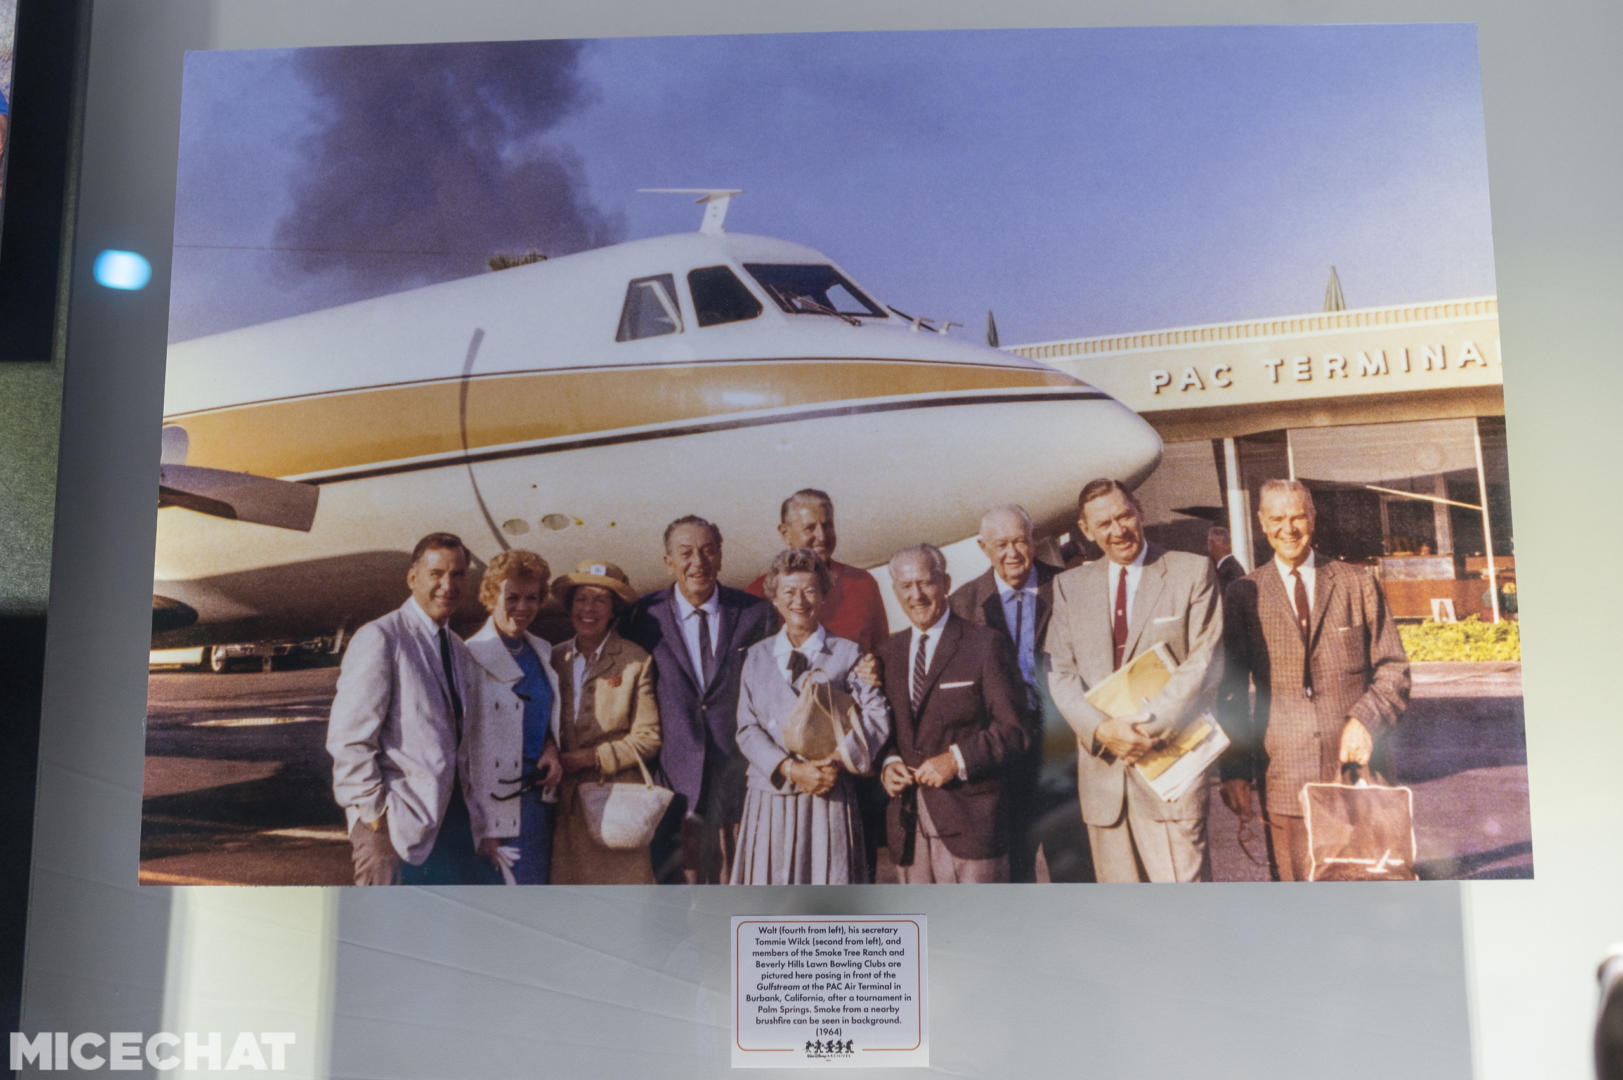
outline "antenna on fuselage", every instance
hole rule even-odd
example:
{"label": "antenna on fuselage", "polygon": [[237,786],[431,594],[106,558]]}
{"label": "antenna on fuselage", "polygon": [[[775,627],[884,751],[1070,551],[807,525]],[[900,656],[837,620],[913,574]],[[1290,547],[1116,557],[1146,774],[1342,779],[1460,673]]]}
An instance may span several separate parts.
{"label": "antenna on fuselage", "polygon": [[636,189],[641,193],[693,194],[701,196],[695,202],[706,206],[699,231],[706,234],[720,234],[723,230],[723,224],[731,197],[743,193],[741,189],[694,188],[690,189],[661,188],[659,189]]}

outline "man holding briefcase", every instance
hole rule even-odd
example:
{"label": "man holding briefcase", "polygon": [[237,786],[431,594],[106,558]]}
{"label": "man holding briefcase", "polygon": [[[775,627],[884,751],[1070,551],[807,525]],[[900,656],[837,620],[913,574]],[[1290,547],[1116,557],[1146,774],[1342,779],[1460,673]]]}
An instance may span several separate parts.
{"label": "man holding briefcase", "polygon": [[[1305,784],[1336,781],[1345,762],[1367,767],[1375,738],[1394,726],[1406,707],[1410,688],[1409,664],[1392,615],[1375,578],[1363,569],[1318,555],[1312,548],[1316,515],[1311,494],[1300,481],[1275,479],[1262,484],[1258,520],[1276,557],[1230,585],[1225,595],[1224,638],[1227,665],[1219,713],[1233,744],[1221,763],[1223,801],[1243,821],[1254,815],[1253,789],[1260,784],[1268,831],[1270,870],[1275,880],[1307,880],[1312,862],[1300,796]],[[1254,681],[1254,708],[1248,691]]]}

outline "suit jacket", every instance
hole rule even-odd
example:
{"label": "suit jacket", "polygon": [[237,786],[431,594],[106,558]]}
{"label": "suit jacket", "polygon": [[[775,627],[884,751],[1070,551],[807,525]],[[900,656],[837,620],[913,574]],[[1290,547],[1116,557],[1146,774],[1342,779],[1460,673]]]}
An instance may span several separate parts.
{"label": "suit jacket", "polygon": [[[432,850],[456,780],[458,747],[454,716],[438,647],[418,623],[418,613],[407,609],[415,602],[409,598],[402,607],[360,627],[345,653],[330,716],[326,745],[334,763],[334,797],[339,804],[371,822],[386,811],[391,843],[404,862],[419,866]],[[460,637],[447,633],[465,719],[478,713],[483,676]]]}
{"label": "suit jacket", "polygon": [[1006,764],[1028,753],[1030,735],[1025,723],[1024,695],[1010,641],[998,632],[954,616],[947,619],[926,676],[926,687],[916,710],[911,703],[911,630],[893,635],[879,650],[885,691],[892,711],[894,734],[892,751],[911,768],[957,744],[963,757],[967,781],[953,780],[940,789],[924,789],[888,801],[887,838],[890,850],[900,858],[910,826],[903,822],[903,802],[910,797],[923,797],[934,824],[949,852],[960,859],[986,859],[1004,854],[1008,846],[1006,791],[1003,783]]}
{"label": "suit jacket", "polygon": [[[1026,709],[1030,746],[1023,764],[1010,773],[1010,782],[1017,787],[1011,794],[1017,803],[1023,799],[1029,802],[1035,797],[1044,744],[1044,731],[1049,723],[1060,724],[1059,715],[1048,692],[1044,648],[1053,607],[1053,581],[1063,570],[1043,562],[1034,560],[1034,571],[1037,577],[1037,599],[1034,617],[1035,634],[1034,675],[1037,681],[1035,708]],[[948,603],[955,616],[997,631],[1013,642],[993,570],[989,569],[952,593]],[[1020,680],[1017,655],[1014,676]],[[1030,704],[1028,697],[1022,696],[1022,704]],[[1021,827],[1017,811],[1015,828]]]}
{"label": "suit jacket", "polygon": [[1215,569],[1220,591],[1225,591],[1230,584],[1244,576],[1246,572],[1243,567],[1234,556],[1231,554],[1226,556],[1216,564]]}
{"label": "suit jacket", "polygon": [[[484,837],[512,838],[520,834],[520,804],[518,799],[498,799],[494,796],[517,791],[519,778],[535,763],[522,760],[524,703],[514,691],[524,672],[503,643],[492,618],[483,628],[467,640],[468,649],[484,676],[477,712],[465,713],[461,777],[475,847]],[[547,642],[528,632],[524,636],[535,653],[551,686],[552,699],[548,725],[554,742],[559,738],[560,700],[558,680],[552,666],[552,648]]]}
{"label": "suit jacket", "polygon": [[[953,592],[949,599],[949,606],[954,614],[971,622],[990,627],[1001,632],[1012,639],[1012,633],[1007,623],[997,586],[994,569],[988,570]],[[1035,620],[1038,662],[1042,660],[1042,646],[1046,636],[1052,612],[1054,579],[1062,570],[1044,562],[1034,561],[1034,569],[1037,575],[1037,604]]]}
{"label": "suit jacket", "polygon": [[[1393,726],[1406,708],[1410,687],[1409,664],[1394,621],[1377,582],[1368,571],[1315,554],[1315,588],[1308,640],[1305,645],[1296,623],[1294,606],[1272,559],[1232,585],[1225,595],[1225,648],[1229,664],[1219,709],[1234,745],[1222,764],[1223,778],[1266,779],[1266,808],[1271,815],[1302,816],[1299,793],[1304,783],[1333,781],[1339,774],[1339,741],[1346,719],[1354,716],[1377,738]],[[1304,695],[1304,661],[1310,665],[1313,695]],[[1251,706],[1249,689],[1255,683],[1255,706]]]}
{"label": "suit jacket", "polygon": [[[771,794],[786,794],[798,790],[787,784],[784,788],[773,787],[772,774],[790,755],[784,744],[783,726],[799,700],[799,690],[791,686],[775,660],[776,635],[762,640],[749,649],[744,662],[738,711],[737,747],[748,761],[748,787]],[[883,691],[849,677],[863,653],[857,643],[825,633],[821,651],[807,657],[811,669],[823,669],[830,684],[849,692],[860,708],[861,738],[854,731],[846,736],[843,746],[859,774],[868,774],[891,733],[889,708]]]}
{"label": "suit jacket", "polygon": [[[1114,672],[1114,650],[1111,625],[1109,560],[1099,560],[1065,572],[1054,580],[1054,609],[1046,640],[1050,694],[1078,738],[1078,784],[1083,817],[1088,825],[1107,828],[1120,822],[1124,812],[1149,821],[1188,820],[1204,816],[1208,794],[1200,784],[1177,801],[1164,802],[1138,776],[1096,743],[1095,730],[1106,717],[1085,700],[1085,695]],[[1221,650],[1223,614],[1210,559],[1148,544],[1141,576],[1131,606],[1124,663],[1162,643],[1178,665],[1167,684],[1146,706],[1155,719],[1141,730],[1152,739],[1173,734],[1214,705],[1223,666]]]}
{"label": "suit jacket", "polygon": [[[686,799],[689,812],[698,806],[707,758],[719,755],[726,761],[737,760],[736,733],[739,684],[745,650],[768,634],[772,610],[770,605],[739,590],[718,586],[720,613],[716,670],[709,682],[702,681],[689,656],[679,624],[673,585],[645,596],[624,615],[620,633],[652,655],[656,672],[656,692],[662,737],[660,771],[666,784]],[[724,793],[731,802],[742,802],[741,790]]]}
{"label": "suit jacket", "polygon": [[[1013,641],[1013,633],[1008,625],[993,569],[989,569],[952,593],[949,599],[949,606],[955,615],[973,623],[991,628]],[[1034,622],[1035,636],[1034,673],[1038,683],[1039,707],[1044,714],[1052,711],[1052,701],[1048,698],[1045,672],[1044,647],[1053,609],[1053,579],[1063,572],[1060,568],[1036,560],[1033,565],[1037,578],[1037,598]],[[1041,715],[1033,720],[1033,738],[1040,739],[1041,719]]]}

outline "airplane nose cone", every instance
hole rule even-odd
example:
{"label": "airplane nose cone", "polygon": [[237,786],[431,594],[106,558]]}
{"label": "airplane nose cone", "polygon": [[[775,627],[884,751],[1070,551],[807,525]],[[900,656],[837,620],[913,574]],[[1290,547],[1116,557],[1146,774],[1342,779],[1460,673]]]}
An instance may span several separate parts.
{"label": "airplane nose cone", "polygon": [[1163,453],[1162,440],[1152,426],[1125,406],[1112,401],[1116,409],[1117,441],[1121,472],[1118,477],[1130,488],[1135,488],[1146,479],[1160,463]]}
{"label": "airplane nose cone", "polygon": [[1125,406],[1103,394],[1088,400],[1058,402],[1030,410],[1013,436],[1026,445],[1030,460],[1041,464],[1034,478],[1041,489],[1030,496],[1036,505],[1027,506],[1035,516],[1061,528],[1070,528],[1076,519],[1076,495],[1091,479],[1116,479],[1131,489],[1138,487],[1156,468],[1162,457],[1162,442],[1154,428]]}
{"label": "airplane nose cone", "polygon": [[[950,546],[974,535],[986,509],[1016,503],[1029,513],[1040,537],[1076,530],[1078,493],[1091,479],[1114,478],[1133,489],[1148,477],[1161,460],[1162,443],[1154,429],[1135,413],[1104,393],[1078,382],[1050,391],[992,401],[965,400],[942,407],[890,414],[883,427],[870,422],[831,447],[834,454],[860,455],[869,468],[852,465],[836,474],[847,480],[839,495],[843,527],[841,556],[872,567],[903,546],[923,540]],[[965,548],[966,562],[954,568],[949,546],[949,572],[959,583],[985,568],[984,556]],[[893,611],[893,623],[911,609],[904,598]],[[864,477],[874,480],[866,490],[848,481]]]}

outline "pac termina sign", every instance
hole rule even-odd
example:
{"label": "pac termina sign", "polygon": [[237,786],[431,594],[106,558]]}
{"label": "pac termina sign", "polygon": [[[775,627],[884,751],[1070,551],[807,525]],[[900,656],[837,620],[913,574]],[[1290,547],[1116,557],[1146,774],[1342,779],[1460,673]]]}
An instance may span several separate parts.
{"label": "pac termina sign", "polygon": [[[1260,368],[1266,381],[1276,385],[1286,381],[1305,383],[1318,378],[1326,382],[1337,379],[1358,379],[1419,372],[1447,372],[1449,365],[1450,350],[1445,343],[1400,348],[1392,357],[1386,349],[1361,350],[1352,356],[1330,351],[1319,356],[1301,355],[1261,359]],[[1148,372],[1151,396],[1159,396],[1165,391],[1183,392],[1233,389],[1237,372],[1231,362],[1221,362],[1205,366],[1204,376],[1201,365],[1187,365],[1180,370],[1154,369]],[[1453,351],[1457,368],[1462,369],[1473,365],[1488,366],[1483,352],[1474,341],[1466,340]]]}
{"label": "pac termina sign", "polygon": [[[1239,430],[1321,423],[1400,418],[1390,414],[1375,415],[1372,405],[1423,415],[1483,415],[1502,412],[1502,376],[1496,297],[1309,314],[1015,346],[1011,351],[1052,364],[1108,392],[1152,422],[1165,438],[1201,437],[1212,425]],[[1195,419],[1200,410],[1220,410],[1222,421],[1214,415]],[[1361,400],[1371,404],[1371,416],[1362,417]]]}

